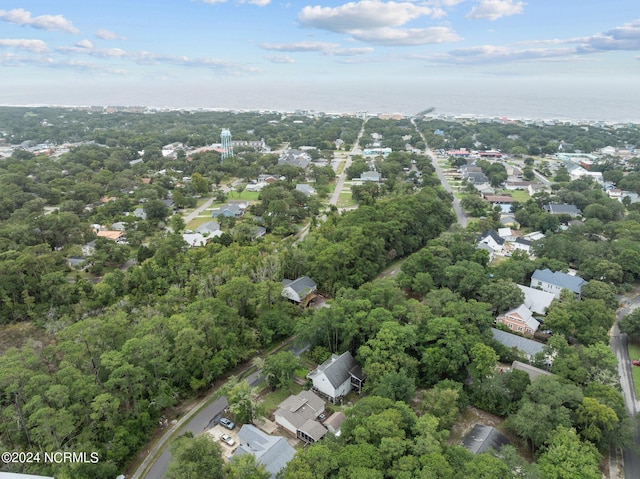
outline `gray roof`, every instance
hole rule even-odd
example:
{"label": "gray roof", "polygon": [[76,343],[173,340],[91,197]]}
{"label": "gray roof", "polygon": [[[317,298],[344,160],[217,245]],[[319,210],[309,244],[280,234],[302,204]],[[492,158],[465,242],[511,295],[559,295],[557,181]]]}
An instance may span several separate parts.
{"label": "gray roof", "polygon": [[249,453],[254,455],[258,463],[264,464],[267,471],[271,473],[271,477],[275,478],[276,474],[292,459],[295,453],[295,449],[288,443],[284,437],[278,436],[271,436],[266,434],[254,426],[245,424],[241,428],[238,434],[240,444],[232,457],[239,456]]}
{"label": "gray roof", "polygon": [[312,378],[322,373],[324,373],[327,378],[334,388],[338,387],[353,376],[361,380],[364,379],[361,367],[355,360],[349,351],[340,355],[332,354],[332,357],[317,367],[316,370],[312,371],[307,377]]}
{"label": "gray roof", "polygon": [[380,173],[376,171],[367,171],[360,174],[360,180],[367,181],[380,181],[381,177]]}
{"label": "gray roof", "polygon": [[305,194],[305,195],[310,196],[316,193],[315,189],[311,186],[306,184],[296,184],[296,185],[295,189]]}
{"label": "gray roof", "polygon": [[325,402],[321,398],[311,391],[304,390],[296,395],[291,395],[278,405],[279,408],[276,414],[286,411],[292,412],[301,418],[300,424],[293,424],[299,427],[308,419],[315,419],[324,409]]}
{"label": "gray roof", "polygon": [[522,244],[522,245],[531,246],[532,242],[529,240],[522,238],[516,238],[515,243]]}
{"label": "gray roof", "polygon": [[465,438],[463,442],[464,447],[473,453],[478,454],[486,452],[492,448],[497,451],[503,446],[509,444],[510,442],[508,438],[494,427],[476,424],[471,431]]}
{"label": "gray roof", "polygon": [[311,278],[307,276],[303,276],[295,280],[291,280],[285,279],[282,282],[283,286],[291,288],[294,291],[302,298],[311,292],[316,290],[317,286],[315,282]]}
{"label": "gray roof", "polygon": [[581,215],[581,211],[574,205],[560,204],[555,204],[552,203],[544,205],[544,209],[548,212],[552,214],[567,214],[577,216]]}
{"label": "gray roof", "polygon": [[202,234],[206,233],[210,233],[221,230],[220,229],[220,225],[218,222],[214,221],[210,221],[205,223],[204,223],[196,228],[195,231]]}
{"label": "gray roof", "polygon": [[544,345],[540,343],[496,328],[492,328],[491,330],[493,338],[508,348],[515,348],[522,352],[529,357],[533,357],[537,354],[543,351]]}
{"label": "gray roof", "polygon": [[341,411],[335,411],[331,416],[325,420],[324,425],[328,428],[332,428],[337,431],[339,430],[342,424],[346,418],[346,415]]}
{"label": "gray roof", "polygon": [[531,382],[535,379],[540,376],[547,375],[554,375],[548,371],[544,370],[528,364],[518,361],[514,361],[512,364],[511,370],[519,370],[525,372],[529,375]]}
{"label": "gray roof", "polygon": [[561,272],[552,272],[549,268],[542,270],[536,270],[532,276],[532,280],[537,280],[552,284],[571,291],[575,293],[580,293],[581,289],[588,282],[578,276],[574,276]]}

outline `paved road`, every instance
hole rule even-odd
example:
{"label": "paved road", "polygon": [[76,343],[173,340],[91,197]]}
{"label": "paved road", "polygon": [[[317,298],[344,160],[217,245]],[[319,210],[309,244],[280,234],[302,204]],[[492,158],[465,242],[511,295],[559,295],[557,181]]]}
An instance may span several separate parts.
{"label": "paved road", "polygon": [[352,161],[352,156],[358,154],[360,151],[359,146],[359,142],[364,132],[365,125],[367,120],[365,120],[362,125],[361,129],[354,144],[350,154],[347,155],[346,162],[341,174],[339,176],[334,190],[329,202],[330,205],[337,205],[338,199],[339,201],[339,196],[342,191],[344,184],[346,180],[347,170],[351,165]]}
{"label": "paved road", "polygon": [[195,219],[197,217],[206,209],[210,207],[214,200],[214,198],[209,198],[204,204],[197,208],[192,212],[184,218],[185,224],[187,224],[191,221]]}
{"label": "paved road", "polygon": [[[632,417],[635,418],[640,410],[640,403],[636,397],[632,374],[632,366],[627,347],[627,336],[619,331],[617,322],[612,329],[610,341],[611,347],[618,361],[618,368],[621,381],[622,390],[628,414]],[[640,458],[634,448],[627,448],[623,450],[624,466],[625,479],[636,479],[640,478]],[[617,317],[619,320],[640,306],[640,296],[636,296],[623,307],[618,310]],[[640,447],[640,429],[637,428],[635,438],[636,448]]]}
{"label": "paved road", "polygon": [[[426,146],[425,153],[430,159],[438,177],[445,190],[453,195],[453,191],[437,161],[436,157],[430,149]],[[467,218],[460,204],[459,199],[454,196],[453,202],[453,206],[457,219],[458,224],[463,227],[466,227],[467,223]],[[420,136],[426,145],[426,140],[423,134],[419,130],[414,119],[410,119],[416,131]]]}
{"label": "paved road", "polygon": [[[163,479],[171,457],[169,446],[173,434],[177,432],[183,434],[189,430],[195,436],[214,426],[223,414],[224,410],[229,406],[225,396],[213,400],[216,391],[212,391],[208,396],[197,404],[193,409],[170,428],[147,455],[144,462],[139,466],[136,472],[132,475],[132,479]],[[257,371],[244,378],[252,387],[256,387],[265,380]],[[295,341],[287,348],[297,356],[309,349],[309,344],[301,345],[296,344]],[[163,452],[154,460],[158,451]]]}
{"label": "paved road", "polygon": [[551,186],[551,182],[548,180],[541,174],[534,170],[534,173],[535,175],[545,187],[549,188]]}

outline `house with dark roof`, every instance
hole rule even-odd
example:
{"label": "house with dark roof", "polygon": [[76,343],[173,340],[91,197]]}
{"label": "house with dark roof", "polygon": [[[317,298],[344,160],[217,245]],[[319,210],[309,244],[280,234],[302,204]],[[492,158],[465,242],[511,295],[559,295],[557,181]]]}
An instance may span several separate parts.
{"label": "house with dark roof", "polygon": [[494,253],[498,253],[502,252],[505,243],[505,239],[499,236],[496,231],[492,229],[480,235],[477,240],[478,245],[483,244],[487,245]]}
{"label": "house with dark roof", "polygon": [[543,205],[545,211],[551,214],[557,215],[564,214],[568,215],[572,217],[577,217],[582,215],[581,211],[574,205],[562,204],[556,204],[551,203]]}
{"label": "house with dark roof", "polygon": [[275,479],[278,474],[294,456],[295,450],[284,437],[268,435],[252,425],[245,424],[241,428],[238,434],[239,444],[234,453],[231,459],[247,454],[253,454],[257,462],[264,465],[266,470],[271,474],[271,479]]}
{"label": "house with dark roof", "polygon": [[309,276],[304,276],[293,280],[285,279],[282,281],[283,287],[281,294],[282,296],[291,300],[297,303],[303,303],[307,297],[317,290],[317,285]]}
{"label": "house with dark roof", "polygon": [[491,449],[498,451],[502,447],[510,443],[509,439],[497,429],[493,427],[480,424],[476,424],[463,441],[463,446],[474,454],[479,454],[487,452]]}
{"label": "house with dark roof", "polygon": [[278,160],[278,165],[286,165],[299,167],[303,169],[307,168],[311,162],[311,157],[308,153],[295,149],[291,149],[286,152],[282,154]]}
{"label": "house with dark roof", "polygon": [[496,318],[496,322],[505,325],[510,329],[526,336],[532,336],[538,328],[540,324],[533,316],[532,312],[523,304],[502,314]]}
{"label": "house with dark roof", "polygon": [[528,254],[529,254],[531,250],[532,242],[529,240],[523,238],[517,237],[519,238],[516,238],[513,245],[515,250],[520,250],[524,251]]}
{"label": "house with dark roof", "polygon": [[299,439],[307,443],[312,443],[317,441],[326,435],[327,430],[317,419],[324,411],[325,401],[311,391],[307,391],[303,390],[295,396],[291,395],[280,404],[274,415],[277,424],[293,434]]}
{"label": "house with dark roof", "polygon": [[554,294],[556,298],[560,299],[560,294],[563,289],[567,289],[575,294],[577,298],[580,298],[581,288],[588,282],[577,276],[570,275],[562,272],[552,272],[549,268],[542,270],[536,270],[532,276],[530,286],[533,288],[537,288]]}
{"label": "house with dark roof", "polygon": [[312,380],[314,390],[322,394],[326,397],[334,404],[352,390],[360,392],[365,378],[360,366],[355,360],[349,351],[340,355],[332,354],[332,357],[320,365],[308,374],[307,378]]}
{"label": "house with dark roof", "polygon": [[515,349],[522,354],[528,359],[532,359],[539,353],[543,352],[544,345],[541,343],[492,327],[491,332],[494,339],[504,346],[510,349]]}

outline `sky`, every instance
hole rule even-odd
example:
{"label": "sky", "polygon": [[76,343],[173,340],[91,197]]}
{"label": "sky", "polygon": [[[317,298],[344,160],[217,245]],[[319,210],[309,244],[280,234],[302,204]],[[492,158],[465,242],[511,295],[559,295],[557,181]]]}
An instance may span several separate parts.
{"label": "sky", "polygon": [[193,0],[1,0],[0,5],[0,104],[105,105],[129,105],[248,109],[315,109],[325,111],[363,110],[414,113],[429,107],[452,113],[521,108],[533,113],[607,115],[620,110],[620,118],[640,117],[640,8],[639,0],[463,0],[363,1]]}

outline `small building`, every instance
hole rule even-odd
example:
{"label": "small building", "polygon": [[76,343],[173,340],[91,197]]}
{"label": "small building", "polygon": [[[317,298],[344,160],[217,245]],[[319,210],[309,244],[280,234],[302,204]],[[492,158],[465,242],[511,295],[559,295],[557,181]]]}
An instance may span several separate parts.
{"label": "small building", "polygon": [[360,174],[359,180],[363,182],[372,182],[379,183],[381,180],[381,176],[379,172],[375,171],[367,171]]}
{"label": "small building", "polygon": [[137,218],[142,220],[146,220],[147,218],[146,212],[145,212],[143,208],[136,208],[133,213],[133,215]]}
{"label": "small building", "polygon": [[320,365],[306,376],[312,380],[314,390],[318,391],[326,397],[333,403],[337,402],[352,390],[360,392],[365,378],[360,366],[355,360],[349,351],[340,355],[332,354],[332,357]]}
{"label": "small building", "polygon": [[562,204],[556,204],[551,203],[543,205],[545,211],[551,214],[558,215],[563,214],[568,215],[575,218],[582,215],[581,211],[574,205]]}
{"label": "small building", "polygon": [[337,411],[330,416],[324,421],[324,425],[328,430],[328,431],[332,433],[336,436],[340,436],[340,429],[342,424],[346,418],[346,415],[341,411]]}
{"label": "small building", "polygon": [[253,454],[257,462],[265,466],[265,468],[271,475],[271,479],[275,479],[277,475],[295,455],[295,450],[283,436],[270,436],[254,426],[245,424],[241,428],[238,434],[239,444],[231,459],[247,454]]}
{"label": "small building", "polygon": [[233,217],[237,218],[242,216],[244,214],[245,208],[242,208],[241,205],[237,204],[228,203],[216,209],[212,210],[212,217],[216,218],[220,216],[227,217]]}
{"label": "small building", "polygon": [[540,315],[545,315],[547,309],[555,298],[555,295],[552,293],[521,285],[517,285],[524,295],[524,300],[523,304],[533,313]]}
{"label": "small building", "polygon": [[515,239],[513,234],[511,228],[507,227],[501,227],[503,228],[498,228],[497,235],[507,241],[511,242]]}
{"label": "small building", "polygon": [[324,411],[324,401],[311,391],[304,390],[294,396],[290,396],[281,403],[274,414],[276,423],[293,434],[299,439],[307,443],[312,443],[317,441],[326,435],[327,430],[317,419]]}
{"label": "small building", "polygon": [[491,449],[498,451],[502,447],[510,443],[509,439],[497,429],[493,427],[479,424],[476,424],[463,441],[464,447],[474,454],[479,454],[487,452]]}
{"label": "small building", "polygon": [[317,285],[309,276],[304,276],[294,280],[284,279],[282,282],[283,288],[281,295],[297,303],[305,303],[305,300],[313,293],[317,290]]}
{"label": "small building", "polygon": [[296,190],[301,192],[307,196],[311,196],[316,194],[316,190],[311,186],[306,184],[296,184],[295,188]]}
{"label": "small building", "polygon": [[543,352],[544,345],[536,341],[495,328],[491,328],[491,332],[494,339],[504,346],[510,349],[514,349],[529,360],[534,359],[536,355]]}
{"label": "small building", "polygon": [[478,237],[478,244],[484,244],[488,246],[494,253],[498,253],[502,252],[505,243],[505,239],[500,237],[495,230],[489,230]]}
{"label": "small building", "polygon": [[515,250],[520,250],[525,251],[528,255],[531,251],[532,241],[522,238],[515,238],[514,244],[513,245]]}
{"label": "small building", "polygon": [[211,235],[214,233],[220,232],[220,224],[215,221],[210,221],[205,223],[204,223],[199,226],[194,231],[203,235]]}
{"label": "small building", "polygon": [[97,237],[101,237],[114,241],[116,241],[125,235],[123,231],[106,230],[102,230],[96,232]]}
{"label": "small building", "polygon": [[516,308],[509,310],[496,318],[496,322],[506,326],[510,329],[526,336],[533,336],[539,327],[540,323],[533,316],[531,311],[523,304]]}
{"label": "small building", "polygon": [[189,247],[199,247],[206,246],[207,240],[201,233],[183,233],[182,236],[183,240],[188,243]]}
{"label": "small building", "polygon": [[549,292],[554,294],[556,298],[560,299],[560,294],[563,289],[567,289],[575,294],[580,299],[581,288],[588,282],[579,277],[560,272],[553,272],[547,268],[543,270],[537,270],[533,273],[530,286],[533,288],[538,288],[544,291]]}

